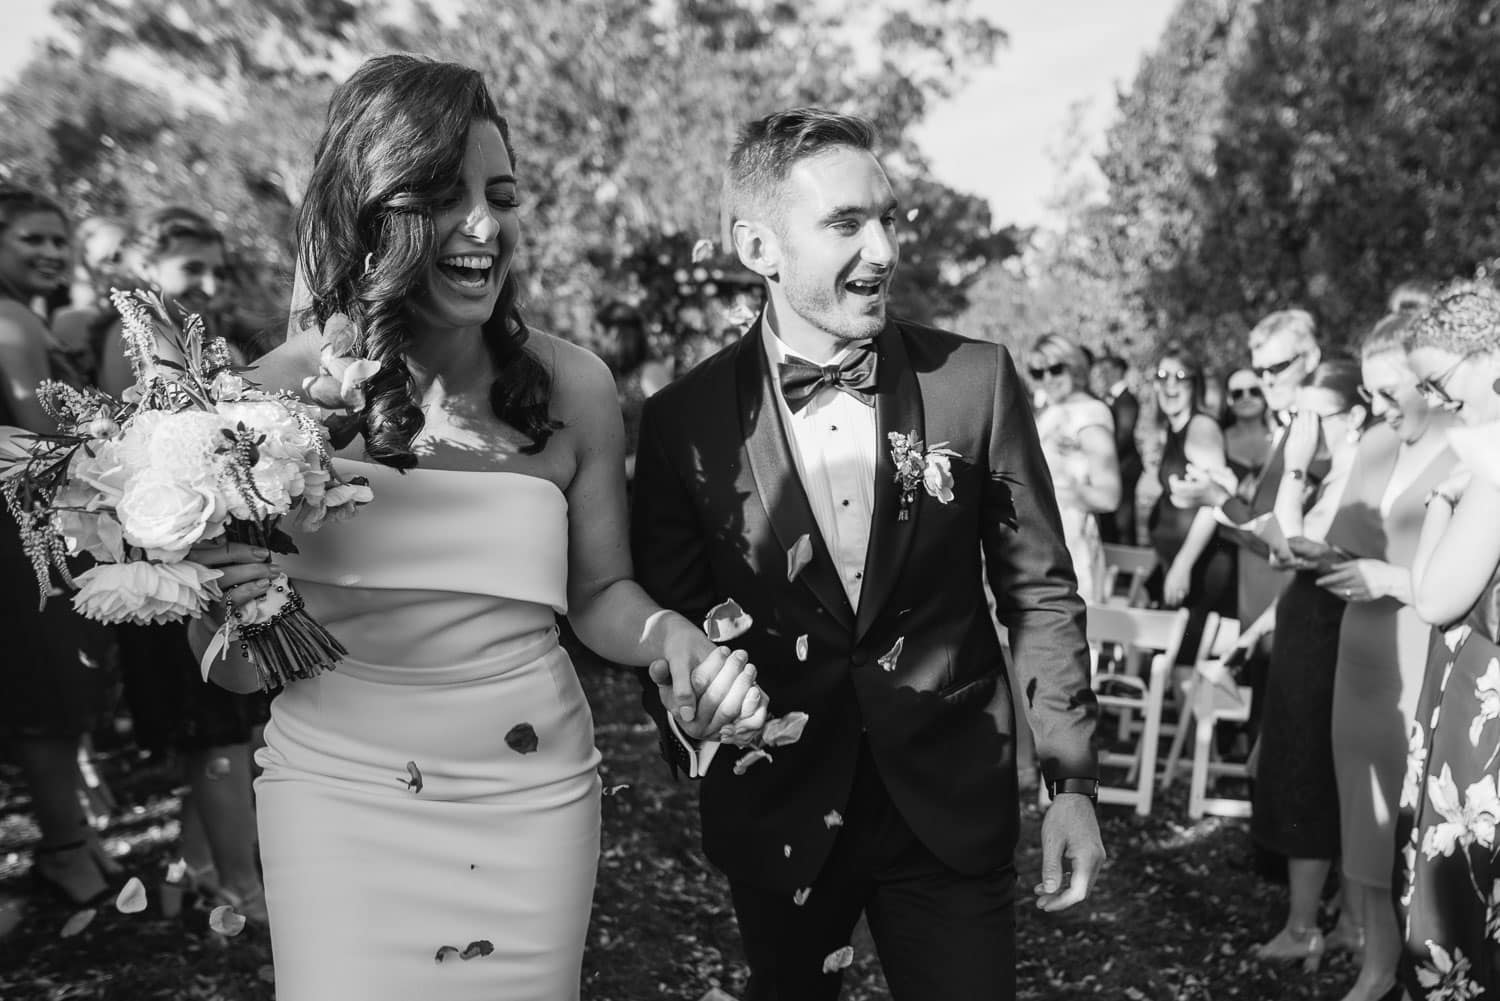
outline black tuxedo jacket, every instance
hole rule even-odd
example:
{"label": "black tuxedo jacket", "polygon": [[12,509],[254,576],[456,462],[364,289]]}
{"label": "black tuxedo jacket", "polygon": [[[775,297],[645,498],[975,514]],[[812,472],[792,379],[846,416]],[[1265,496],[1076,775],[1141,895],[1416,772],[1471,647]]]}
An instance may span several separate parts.
{"label": "black tuxedo jacket", "polygon": [[[896,806],[920,840],[944,863],[963,873],[980,873],[1012,862],[1019,821],[1011,690],[982,584],[987,572],[1009,640],[1044,770],[1049,778],[1098,777],[1092,737],[1097,707],[1090,685],[1084,619],[1048,473],[1022,384],[1005,348],[893,319],[878,337],[877,476],[872,524],[859,609],[850,606],[797,474],[780,416],[759,322],[741,339],[647,400],[633,485],[632,542],[636,577],[655,600],[696,620],[725,598],[733,598],[754,618],[753,628],[730,644],[747,649],[776,715],[803,710],[811,717],[801,740],[735,776],[736,748],[721,747],[701,787],[704,851],[731,878],[787,893],[812,883],[836,836],[863,738]],[[952,460],[955,499],[945,505],[919,488],[908,520],[899,519],[900,495],[887,435],[913,433],[929,447],[945,443],[962,457]],[[788,553],[806,535],[814,558],[790,580]],[[645,702],[660,726],[665,717],[653,685],[645,684]],[[805,662],[795,654],[801,636],[808,637]],[[670,761],[676,740],[663,738]]]}

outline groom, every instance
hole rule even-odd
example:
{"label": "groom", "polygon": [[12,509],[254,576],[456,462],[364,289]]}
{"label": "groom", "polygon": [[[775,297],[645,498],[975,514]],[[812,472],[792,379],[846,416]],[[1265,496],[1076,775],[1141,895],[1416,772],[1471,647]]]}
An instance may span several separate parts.
{"label": "groom", "polygon": [[[774,714],[808,713],[802,738],[750,763],[741,748],[700,739],[718,736],[692,707],[715,700],[732,679],[694,676],[692,690],[655,669],[645,694],[673,763],[700,777],[704,852],[727,876],[751,971],[751,1001],[836,999],[852,928],[865,912],[896,1001],[1013,998],[1018,800],[1011,687],[982,586],[986,574],[997,599],[1053,803],[1044,820],[1040,908],[1056,911],[1084,899],[1104,857],[1094,811],[1098,767],[1091,743],[1095,717],[1080,601],[1024,389],[1006,349],[887,317],[886,303],[899,254],[896,198],[872,151],[872,127],[860,119],[812,108],[778,113],[746,126],[732,150],[723,187],[726,224],[741,262],[766,280],[767,308],[744,337],[647,401],[636,465],[632,542],[637,578],[658,602],[696,618],[731,597],[754,621],[732,644],[748,651]],[[916,450],[898,472],[902,449]]]}

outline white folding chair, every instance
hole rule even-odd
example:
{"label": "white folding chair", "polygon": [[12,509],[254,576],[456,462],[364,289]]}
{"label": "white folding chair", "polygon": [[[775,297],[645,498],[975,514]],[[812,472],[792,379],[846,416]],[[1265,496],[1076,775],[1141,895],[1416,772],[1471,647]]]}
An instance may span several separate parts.
{"label": "white folding chair", "polygon": [[[1131,751],[1101,750],[1101,767],[1127,767],[1127,785],[1100,784],[1100,802],[1133,805],[1139,815],[1149,815],[1151,808],[1165,691],[1190,619],[1187,609],[1169,611],[1091,604],[1087,610],[1087,637],[1096,656],[1105,645],[1119,645],[1126,655],[1113,661],[1124,669],[1095,670],[1092,681],[1101,709],[1131,716],[1139,714],[1141,725],[1120,728],[1135,745]],[[1145,658],[1145,672],[1131,669]]]}
{"label": "white folding chair", "polygon": [[1201,685],[1210,684],[1224,672],[1217,662],[1232,649],[1239,637],[1240,625],[1238,620],[1210,613],[1204,624],[1203,635],[1192,668],[1173,681],[1179,708],[1177,722],[1172,726],[1173,738],[1164,764],[1160,786],[1164,791],[1173,784],[1185,748],[1188,734],[1193,731],[1194,716],[1194,703]]}
{"label": "white folding chair", "polygon": [[1147,607],[1149,600],[1147,584],[1159,561],[1154,548],[1114,544],[1103,544],[1105,570],[1104,592],[1106,604],[1123,604],[1130,607]]}
{"label": "white folding chair", "polygon": [[[1221,777],[1247,778],[1249,769],[1245,763],[1224,761],[1216,754],[1214,732],[1219,723],[1244,722],[1249,718],[1252,701],[1252,689],[1236,684],[1220,659],[1237,642],[1239,631],[1238,620],[1226,619],[1220,623],[1220,637],[1214,644],[1212,656],[1199,661],[1185,693],[1186,710],[1191,716],[1191,727],[1184,721],[1180,733],[1193,732],[1194,740],[1188,811],[1190,818],[1197,819],[1207,814],[1228,817],[1248,817],[1252,806],[1249,799],[1209,795],[1212,780]],[[1174,751],[1164,783],[1170,781],[1181,749],[1180,743],[1174,741]]]}

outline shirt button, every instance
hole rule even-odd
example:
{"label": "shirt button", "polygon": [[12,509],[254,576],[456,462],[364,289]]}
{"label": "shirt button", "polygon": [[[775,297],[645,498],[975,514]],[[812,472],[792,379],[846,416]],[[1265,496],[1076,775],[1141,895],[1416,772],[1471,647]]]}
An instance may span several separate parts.
{"label": "shirt button", "polygon": [[855,571],[852,577],[856,580],[862,579],[862,571]]}

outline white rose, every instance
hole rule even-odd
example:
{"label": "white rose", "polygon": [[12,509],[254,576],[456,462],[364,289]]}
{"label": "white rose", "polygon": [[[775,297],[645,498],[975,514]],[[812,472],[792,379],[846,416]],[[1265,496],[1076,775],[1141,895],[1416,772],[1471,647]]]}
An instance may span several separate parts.
{"label": "white rose", "polygon": [[149,558],[174,561],[182,558],[191,546],[203,538],[216,535],[225,513],[221,507],[218,494],[211,485],[176,479],[157,470],[151,469],[131,478],[117,507],[117,514],[127,541],[146,550]]}
{"label": "white rose", "polygon": [[78,576],[79,591],[73,598],[73,608],[88,618],[105,623],[133,622],[139,624],[168,622],[199,614],[219,591],[213,583],[221,575],[220,571],[189,561],[168,564],[134,561],[98,565]]}
{"label": "white rose", "polygon": [[157,470],[178,481],[205,482],[215,478],[221,461],[217,451],[227,443],[222,433],[226,426],[224,420],[211,412],[188,410],[175,412],[159,411],[141,411],[128,423],[122,442],[122,462],[133,472],[148,468]]}
{"label": "white rose", "polygon": [[129,471],[123,460],[123,444],[120,438],[92,442],[87,449],[81,448],[76,451],[70,463],[68,493],[70,502],[90,510],[115,507],[122,495]]}
{"label": "white rose", "polygon": [[927,456],[923,473],[923,484],[926,492],[941,503],[946,504],[954,500],[953,483],[949,456],[941,454],[932,454]]}

